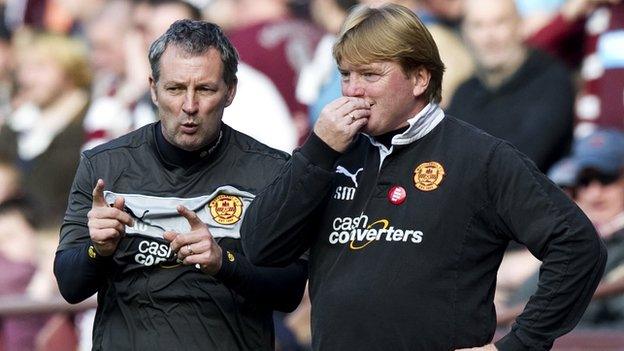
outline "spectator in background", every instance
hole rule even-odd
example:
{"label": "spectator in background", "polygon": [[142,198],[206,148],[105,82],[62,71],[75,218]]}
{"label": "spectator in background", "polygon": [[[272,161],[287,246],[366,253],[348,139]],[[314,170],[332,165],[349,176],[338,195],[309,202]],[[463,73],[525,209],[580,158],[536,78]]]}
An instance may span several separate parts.
{"label": "spectator in background", "polygon": [[233,3],[236,20],[236,27],[231,29],[229,37],[241,56],[241,60],[268,76],[273,82],[285,100],[297,128],[299,141],[302,142],[307,136],[310,127],[307,108],[304,104],[298,102],[295,95],[297,80],[302,67],[312,59],[314,49],[321,37],[321,32],[317,27],[307,20],[293,17],[289,8],[289,0],[238,0]]}
{"label": "spectator in background", "polygon": [[415,0],[415,11],[420,16],[438,45],[442,61],[445,63],[446,69],[442,86],[442,100],[440,104],[443,108],[448,107],[459,85],[469,78],[474,73],[475,67],[474,62],[466,46],[461,39],[458,30],[458,25],[463,17],[462,6],[462,0]]}
{"label": "spectator in background", "polygon": [[543,27],[547,23],[551,21],[553,17],[557,14],[561,6],[567,0],[515,0],[519,13],[522,19],[522,27],[521,29],[522,37],[527,38]]}
{"label": "spectator in background", "polygon": [[15,162],[4,160],[5,161],[0,160],[0,204],[7,200],[17,197],[21,196],[21,175],[19,170],[14,163]]}
{"label": "spectator in background", "polygon": [[594,295],[594,300],[589,306],[581,321],[581,326],[620,328],[624,327],[624,133],[612,130],[599,130],[580,140],[573,159],[579,169],[578,176],[578,185],[575,192],[576,202],[592,221],[607,246],[608,252],[608,258],[604,276]]}
{"label": "spectator in background", "polygon": [[131,24],[130,18],[131,8],[129,1],[119,0],[115,0],[108,3],[99,10],[86,25],[86,36],[89,46],[89,59],[93,75],[93,86],[92,90],[94,98],[110,95],[115,93],[123,82],[126,72],[126,54],[124,50],[124,40]]}
{"label": "spectator in background", "polygon": [[239,19],[236,12],[236,5],[234,0],[210,0],[204,8],[202,12],[204,19],[210,22],[218,24],[224,31],[228,32],[240,26]]}
{"label": "spectator in background", "polygon": [[624,3],[620,0],[568,0],[561,8],[557,16],[528,39],[529,45],[543,49],[565,59],[574,67],[581,63],[580,72],[581,88],[577,95],[575,107],[577,122],[575,133],[578,137],[586,136],[595,128],[615,128],[624,131],[624,52],[622,48],[624,44]]}
{"label": "spectator in background", "polygon": [[569,73],[561,63],[538,51],[529,49],[524,45],[519,31],[521,23],[513,0],[466,0],[464,8],[465,12],[463,31],[477,62],[478,70],[475,75],[459,87],[448,109],[449,113],[472,124],[497,137],[507,140],[532,159],[542,172],[546,172],[551,165],[567,153],[572,137],[573,118],[572,113],[574,94]]}
{"label": "spectator in background", "polygon": [[[624,132],[603,129],[594,132],[588,136],[580,139],[575,144],[572,155],[560,162],[549,174],[559,186],[574,187],[573,195],[577,204],[593,223],[607,247],[608,255],[605,273],[580,323],[580,327],[621,328],[624,324]],[[503,304],[497,305],[497,313],[499,317],[499,324],[507,324],[520,312],[526,302],[536,289],[537,283],[537,271],[533,276],[527,279],[518,291]]]}
{"label": "spectator in background", "polygon": [[144,57],[144,44],[141,36],[132,26],[132,15],[133,7],[132,3],[126,0],[111,0],[102,7],[97,15],[86,25],[88,41],[90,45],[90,59],[94,74],[93,95],[93,101],[85,118],[84,127],[87,139],[83,148],[87,149],[106,141],[113,139],[139,127],[154,121],[154,115],[150,109],[136,108],[139,101],[148,91],[148,84],[145,78],[148,74],[148,70]]}
{"label": "spectator in background", "polygon": [[11,98],[14,88],[13,65],[13,51],[11,45],[11,34],[6,27],[5,28],[0,21],[0,129],[11,111]]}
{"label": "spectator in background", "polygon": [[[0,203],[0,282],[0,296],[14,296],[27,293],[27,289],[36,273],[38,264],[38,247],[34,221],[35,215],[34,210],[23,200],[11,199]],[[4,351],[30,351],[35,350],[36,338],[39,332],[44,325],[48,317],[40,315],[25,315],[0,318],[0,348]]]}
{"label": "spectator in background", "polygon": [[18,40],[17,55],[17,76],[18,90],[14,102],[17,107],[0,131],[0,159],[15,163],[21,171],[23,187],[27,193],[41,208],[43,225],[54,227],[60,225],[67,202],[68,189],[72,182],[74,172],[78,164],[80,147],[84,136],[82,126],[84,114],[87,108],[89,95],[88,91],[91,77],[88,67],[86,48],[81,42],[61,36],[49,34],[36,34],[32,36],[26,34]]}
{"label": "spectator in background", "polygon": [[45,16],[46,22],[46,29],[50,31],[83,37],[85,36],[85,25],[93,19],[101,10],[108,0],[46,0],[46,12]]}
{"label": "spectator in background", "polygon": [[598,130],[589,136],[579,140],[572,156],[572,161],[577,165],[577,187],[575,195],[578,204],[592,221],[602,237],[610,236],[615,231],[624,227],[624,133],[613,130]]}
{"label": "spectator in background", "polygon": [[309,106],[309,113],[310,123],[314,124],[318,118],[323,107],[327,104],[341,95],[341,77],[332,55],[332,47],[341,25],[349,9],[357,4],[358,0],[312,0],[310,6],[312,18],[326,33],[318,43],[312,60],[302,68],[296,88],[297,100]]}

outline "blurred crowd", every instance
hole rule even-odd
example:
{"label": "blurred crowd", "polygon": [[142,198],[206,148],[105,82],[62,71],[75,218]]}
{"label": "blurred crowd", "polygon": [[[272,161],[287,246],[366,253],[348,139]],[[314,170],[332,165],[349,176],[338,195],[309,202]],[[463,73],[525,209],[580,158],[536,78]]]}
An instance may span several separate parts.
{"label": "blurred crowd", "polygon": [[[3,297],[23,296],[36,305],[59,296],[51,269],[68,193],[82,151],[157,120],[148,85],[149,68],[147,47],[178,18],[207,19],[223,27],[239,52],[238,89],[234,103],[225,110],[224,122],[268,145],[288,152],[304,141],[324,105],[341,95],[340,75],[330,52],[334,38],[349,8],[359,3],[378,4],[388,1],[327,0],[0,0],[0,283],[0,312],[4,312]],[[396,2],[413,9],[433,33],[445,65],[442,107],[449,113],[511,143],[530,158],[573,199],[595,225],[610,251],[607,271],[580,326],[584,328],[622,328],[624,324],[624,1],[611,0],[405,0]],[[89,350],[91,318],[87,311],[61,320],[53,308],[33,315],[0,313],[0,351],[53,349],[51,335],[67,321],[81,349]],[[512,322],[534,290],[540,265],[531,253],[512,244],[502,263],[497,286],[497,311],[501,328]],[[279,350],[300,350],[309,348],[309,306],[306,298],[298,310],[289,315],[275,315],[277,343]]]}

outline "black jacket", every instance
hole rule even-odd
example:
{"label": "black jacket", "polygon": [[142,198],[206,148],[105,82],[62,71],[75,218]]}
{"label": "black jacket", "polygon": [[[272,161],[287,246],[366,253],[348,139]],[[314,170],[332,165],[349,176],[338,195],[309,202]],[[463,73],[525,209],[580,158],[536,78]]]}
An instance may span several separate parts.
{"label": "black jacket", "polygon": [[[497,270],[508,242],[513,239],[524,244],[543,262],[540,287],[508,335],[497,344],[500,350],[546,350],[556,337],[572,329],[582,314],[601,276],[606,257],[605,249],[591,224],[581,211],[524,156],[507,143],[444,114],[436,105],[429,105],[420,115],[412,119],[410,129],[393,139],[391,151],[362,134],[344,155],[336,154],[315,135],[292,157],[279,179],[257,197],[247,213],[241,232],[244,249],[254,263],[269,265],[289,263],[310,247],[310,294],[312,301],[313,349],[320,350],[449,350],[485,345],[492,340],[496,323],[493,301]],[[404,202],[401,191],[390,192],[397,185],[405,190]]]}
{"label": "black jacket", "polygon": [[[272,309],[292,310],[299,304],[305,284],[308,264],[299,260],[283,268],[261,268],[252,266],[242,253],[239,232],[240,225],[250,203],[257,192],[275,178],[288,155],[272,149],[224,125],[220,139],[211,150],[187,154],[165,142],[157,122],[89,151],[84,152],[72,187],[55,263],[55,272],[61,293],[69,302],[78,302],[98,292],[98,305],[94,328],[93,350],[273,350]],[[188,232],[188,222],[176,213],[177,204],[183,204],[197,213],[223,249],[223,267],[213,278],[194,267],[177,264],[167,242],[162,236],[165,230]],[[133,216],[135,223],[126,233],[112,258],[97,257],[89,251],[90,239],[87,224],[87,212],[91,209],[92,191],[99,177],[105,181],[105,196],[108,203],[113,203],[117,195],[124,195],[126,211]]]}
{"label": "black jacket", "polygon": [[546,173],[552,164],[567,154],[572,140],[573,122],[573,111],[575,91],[569,72],[562,63],[540,51],[530,50],[526,60],[516,72],[498,87],[492,88],[487,86],[477,74],[460,85],[454,94],[448,109],[449,113],[483,130],[492,135],[510,142],[520,151],[534,161],[540,170]]}

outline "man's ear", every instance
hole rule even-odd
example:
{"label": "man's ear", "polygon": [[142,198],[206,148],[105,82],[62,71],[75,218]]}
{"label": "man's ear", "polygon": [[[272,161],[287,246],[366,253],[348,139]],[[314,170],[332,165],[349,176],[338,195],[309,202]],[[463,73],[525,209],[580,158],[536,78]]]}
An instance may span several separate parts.
{"label": "man's ear", "polygon": [[235,97],[237,89],[237,79],[236,79],[228,89],[227,96],[226,104],[225,105],[226,107],[230,105]]}
{"label": "man's ear", "polygon": [[158,100],[156,90],[156,82],[151,75],[149,78],[150,93],[152,101],[157,107],[158,105]]}
{"label": "man's ear", "polygon": [[416,97],[420,97],[424,94],[428,87],[431,78],[431,74],[425,67],[421,66],[412,71],[411,75],[411,79],[413,84],[413,95]]}

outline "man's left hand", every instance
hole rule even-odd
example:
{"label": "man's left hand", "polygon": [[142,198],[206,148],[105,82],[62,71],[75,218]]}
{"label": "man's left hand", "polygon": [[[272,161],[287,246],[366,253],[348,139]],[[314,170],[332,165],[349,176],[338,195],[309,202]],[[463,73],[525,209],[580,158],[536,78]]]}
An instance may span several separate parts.
{"label": "man's left hand", "polygon": [[181,205],[176,208],[180,215],[186,218],[191,228],[190,233],[181,234],[170,231],[164,232],[164,238],[169,241],[172,252],[177,253],[178,258],[184,265],[194,265],[198,264],[201,270],[206,273],[212,275],[216,274],[221,268],[222,262],[222,250],[216,242],[210,232],[207,225],[203,223],[196,213]]}
{"label": "man's left hand", "polygon": [[493,345],[495,344],[488,344],[486,345],[481,347],[469,348],[458,349],[454,351],[498,351],[498,349]]}

